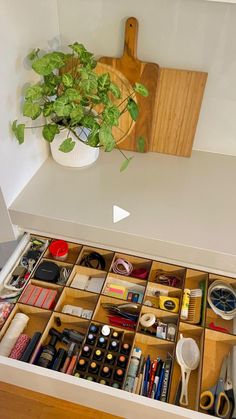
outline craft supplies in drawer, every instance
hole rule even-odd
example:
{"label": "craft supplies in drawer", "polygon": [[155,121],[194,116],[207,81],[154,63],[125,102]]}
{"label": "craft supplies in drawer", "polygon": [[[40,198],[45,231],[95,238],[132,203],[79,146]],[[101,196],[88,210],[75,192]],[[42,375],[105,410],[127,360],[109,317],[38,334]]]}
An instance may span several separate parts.
{"label": "craft supplies in drawer", "polygon": [[[210,394],[222,377],[227,395],[225,413],[227,419],[233,418],[234,390],[230,375],[235,367],[232,355],[236,344],[235,323],[235,279],[174,265],[70,242],[62,243],[66,251],[64,256],[55,257],[55,240],[32,236],[27,247],[8,276],[8,281],[33,246],[41,246],[40,255],[27,275],[25,283],[13,299],[4,297],[0,302],[1,317],[0,354],[31,364],[95,382],[158,400],[164,401],[194,410],[224,416],[211,405],[206,403],[206,394]],[[190,375],[187,383],[184,378],[186,374]],[[223,373],[226,364],[228,373]]]}

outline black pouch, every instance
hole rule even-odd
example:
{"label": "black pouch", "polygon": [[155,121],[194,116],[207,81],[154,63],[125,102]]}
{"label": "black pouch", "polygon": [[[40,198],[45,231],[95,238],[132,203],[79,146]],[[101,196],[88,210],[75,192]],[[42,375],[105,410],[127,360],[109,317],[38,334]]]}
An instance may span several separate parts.
{"label": "black pouch", "polygon": [[40,280],[48,282],[55,283],[57,282],[60,276],[60,269],[58,265],[56,263],[48,261],[43,261],[38,267],[34,275],[34,278]]}

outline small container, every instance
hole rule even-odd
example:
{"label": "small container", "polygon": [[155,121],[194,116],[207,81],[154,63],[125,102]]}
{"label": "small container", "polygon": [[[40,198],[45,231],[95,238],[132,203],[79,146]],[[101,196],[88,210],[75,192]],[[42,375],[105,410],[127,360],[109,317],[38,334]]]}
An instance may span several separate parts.
{"label": "small container", "polygon": [[77,363],[77,369],[80,371],[85,371],[87,367],[87,361],[85,359],[81,358]]}
{"label": "small container", "polygon": [[114,379],[119,380],[117,381],[122,381],[124,377],[124,369],[123,371],[120,367],[119,369],[116,369],[114,373]]}
{"label": "small container", "polygon": [[87,337],[87,338],[86,342],[91,345],[94,345],[95,343],[96,338],[94,334],[90,333],[89,333]]}
{"label": "small container", "polygon": [[111,338],[114,339],[115,339],[119,340],[121,335],[119,332],[115,331],[113,331]]}
{"label": "small container", "polygon": [[56,260],[60,261],[64,261],[67,259],[69,250],[68,244],[66,241],[62,240],[54,240],[49,246],[49,250],[52,257]]}
{"label": "small container", "polygon": [[93,356],[93,360],[94,359],[98,361],[101,361],[103,359],[104,353],[105,352],[103,352],[99,349],[98,349],[94,352]]}
{"label": "small container", "polygon": [[105,362],[110,364],[114,364],[115,360],[115,358],[112,353],[108,353],[106,356]]}
{"label": "small container", "polygon": [[116,352],[117,352],[119,348],[119,344],[118,341],[114,340],[111,340],[109,347],[109,350]]}
{"label": "small container", "polygon": [[113,382],[111,386],[114,388],[119,389],[120,389],[120,384],[116,382]]}
{"label": "small container", "polygon": [[99,368],[98,364],[94,361],[92,361],[89,366],[89,372],[94,373],[92,374],[97,374],[99,369]]}
{"label": "small container", "polygon": [[107,339],[104,338],[104,336],[100,336],[98,340],[97,345],[98,347],[105,348],[107,345]]}
{"label": "small container", "polygon": [[91,333],[96,334],[98,331],[98,326],[94,324],[91,324],[89,328],[89,333]]}
{"label": "small container", "polygon": [[108,383],[103,379],[102,379],[98,382],[101,384],[106,385]]}
{"label": "small container", "polygon": [[89,381],[95,381],[95,378],[91,376],[87,376],[86,379]]}
{"label": "small container", "polygon": [[82,350],[82,356],[86,357],[90,357],[91,353],[91,348],[87,345],[85,345]]}
{"label": "small container", "polygon": [[130,352],[130,345],[127,343],[123,343],[121,347],[120,353],[126,355],[128,355]]}
{"label": "small container", "polygon": [[101,376],[104,377],[109,378],[111,375],[111,371],[112,371],[110,367],[106,366],[104,366],[101,371]]}
{"label": "small container", "polygon": [[120,355],[118,358],[117,362],[117,366],[124,368],[125,368],[125,367],[127,363],[127,359],[124,355]]}
{"label": "small container", "polygon": [[108,337],[110,334],[111,330],[109,326],[108,325],[104,325],[101,330],[101,334],[106,337]]}

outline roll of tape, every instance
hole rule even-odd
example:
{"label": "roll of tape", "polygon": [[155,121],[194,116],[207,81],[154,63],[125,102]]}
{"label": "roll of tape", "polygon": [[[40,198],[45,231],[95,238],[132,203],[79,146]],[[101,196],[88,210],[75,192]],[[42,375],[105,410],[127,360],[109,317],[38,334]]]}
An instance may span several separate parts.
{"label": "roll of tape", "polygon": [[127,260],[119,258],[118,259],[117,258],[113,264],[112,268],[113,272],[118,274],[127,276],[131,275],[132,271],[133,271],[133,267],[131,263]]}
{"label": "roll of tape", "polygon": [[5,356],[9,356],[19,336],[21,335],[25,328],[29,320],[29,317],[23,313],[17,313],[14,317],[10,324],[10,325],[2,339],[0,343],[0,355]]}
{"label": "roll of tape", "polygon": [[146,313],[142,315],[140,319],[140,324],[144,327],[148,328],[154,325],[152,324],[155,324],[156,320],[156,318],[154,314],[152,313]]}

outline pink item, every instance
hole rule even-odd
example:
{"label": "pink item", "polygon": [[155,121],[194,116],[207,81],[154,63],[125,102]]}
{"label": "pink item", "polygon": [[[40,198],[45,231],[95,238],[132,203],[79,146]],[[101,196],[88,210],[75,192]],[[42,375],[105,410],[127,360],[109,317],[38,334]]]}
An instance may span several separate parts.
{"label": "pink item", "polygon": [[25,334],[21,334],[18,338],[15,344],[10,353],[9,358],[15,359],[19,360],[23,354],[26,348],[30,341],[31,340],[29,336]]}

